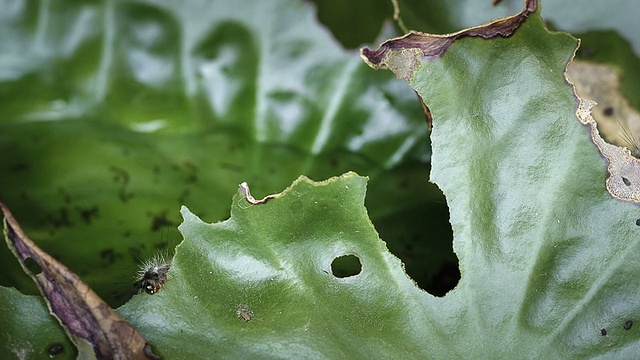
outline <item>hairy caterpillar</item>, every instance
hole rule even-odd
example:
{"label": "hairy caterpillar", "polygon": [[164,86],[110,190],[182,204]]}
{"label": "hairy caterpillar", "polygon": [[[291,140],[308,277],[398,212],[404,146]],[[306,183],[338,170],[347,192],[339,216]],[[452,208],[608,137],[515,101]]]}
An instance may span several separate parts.
{"label": "hairy caterpillar", "polygon": [[168,256],[159,254],[146,261],[141,264],[136,276],[136,281],[135,283],[139,292],[145,292],[149,294],[154,294],[161,290],[167,280],[167,274],[171,266],[171,262],[172,258]]}

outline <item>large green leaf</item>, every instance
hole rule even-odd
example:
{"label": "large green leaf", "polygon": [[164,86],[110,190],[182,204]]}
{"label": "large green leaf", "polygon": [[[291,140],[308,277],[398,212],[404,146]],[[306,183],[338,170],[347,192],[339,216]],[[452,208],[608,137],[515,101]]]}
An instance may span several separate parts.
{"label": "large green leaf", "polygon": [[[392,241],[394,250],[404,257],[419,281],[428,282],[442,263],[455,260],[450,249],[450,228],[446,222],[434,225],[434,235],[423,231],[419,225],[422,210],[446,219],[447,209],[436,187],[426,187],[429,153],[424,120],[414,92],[388,74],[371,72],[352,51],[344,51],[317,22],[311,6],[300,1],[285,0],[256,3],[249,1],[185,2],[157,1],[117,2],[1,2],[0,59],[0,199],[10,207],[27,232],[39,245],[71,268],[114,305],[127,299],[137,262],[181,240],[175,228],[180,222],[178,210],[183,203],[210,222],[228,218],[227,199],[241,181],[250,181],[258,195],[282,190],[302,173],[314,178],[326,178],[352,170],[371,177],[369,209],[372,219]],[[29,282],[7,250],[0,251],[0,283],[27,290]],[[414,253],[432,253],[433,262],[411,259]]]}
{"label": "large green leaf", "polygon": [[[549,34],[537,13],[532,13],[511,37],[486,39],[460,36],[439,56],[420,57],[420,37],[399,41],[403,51],[388,45],[389,63],[409,71],[410,82],[428,103],[434,116],[432,179],[443,189],[451,209],[454,243],[463,278],[457,287],[441,300],[419,290],[403,273],[400,263],[387,252],[366,219],[362,205],[364,180],[351,174],[320,185],[298,180],[289,190],[262,204],[251,205],[240,195],[233,199],[231,220],[210,226],[183,209],[185,242],[179,247],[165,290],[159,295],[137,297],[120,310],[167,356],[194,356],[215,349],[220,356],[346,357],[535,358],[634,357],[640,345],[632,322],[640,317],[637,204],[614,200],[605,188],[606,165],[576,115],[577,103],[572,89],[563,76],[578,41],[565,34]],[[331,276],[330,261],[343,254],[355,254],[362,262],[362,273],[342,280]],[[184,347],[184,339],[192,339],[193,346]]]}
{"label": "large green leaf", "polygon": [[[454,248],[459,257],[462,276],[461,283],[444,299],[452,310],[433,313],[450,315],[457,309],[458,335],[467,341],[454,341],[460,352],[469,347],[484,357],[508,356],[543,358],[596,356],[605,354],[631,357],[638,352],[640,341],[623,325],[640,317],[637,297],[639,266],[637,260],[637,205],[614,200],[605,188],[606,165],[590,139],[589,132],[576,118],[576,100],[562,75],[577,41],[564,34],[545,34],[539,16],[532,15],[512,37],[491,39],[467,38],[456,42],[436,61],[424,61],[411,74],[411,84],[427,102],[434,117],[432,170],[431,177],[443,190],[451,209],[451,221],[454,232]],[[404,46],[411,48],[411,39]]]}

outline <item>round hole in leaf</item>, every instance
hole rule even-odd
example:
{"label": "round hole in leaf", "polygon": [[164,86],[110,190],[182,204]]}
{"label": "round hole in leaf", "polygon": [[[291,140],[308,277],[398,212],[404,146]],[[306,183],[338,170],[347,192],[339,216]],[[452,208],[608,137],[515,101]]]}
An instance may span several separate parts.
{"label": "round hole in leaf", "polygon": [[354,276],[359,274],[362,270],[362,266],[359,258],[354,255],[350,254],[338,257],[334,259],[331,265],[332,274],[336,277],[340,278],[344,278]]}
{"label": "round hole in leaf", "polygon": [[630,180],[628,178],[624,177],[622,177],[622,179],[623,183],[627,186],[630,186],[631,184]]}
{"label": "round hole in leaf", "polygon": [[630,330],[632,328],[633,322],[632,320],[627,320],[623,326],[624,329],[626,330]]}
{"label": "round hole in leaf", "polygon": [[640,218],[636,220],[636,225],[639,226],[640,226]]}
{"label": "round hole in leaf", "polygon": [[35,275],[41,274],[42,270],[40,266],[34,259],[29,257],[24,260],[24,263],[26,267],[29,271]]}

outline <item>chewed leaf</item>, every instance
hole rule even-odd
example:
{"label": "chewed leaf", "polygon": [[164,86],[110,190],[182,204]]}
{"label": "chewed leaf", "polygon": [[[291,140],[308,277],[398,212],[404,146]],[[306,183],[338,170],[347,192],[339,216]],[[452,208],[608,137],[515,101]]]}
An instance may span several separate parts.
{"label": "chewed leaf", "polygon": [[[245,183],[233,200],[230,219],[216,224],[206,224],[187,209],[182,209],[184,221],[180,227],[185,239],[178,247],[163,291],[153,296],[138,296],[120,309],[121,313],[155,344],[164,357],[204,357],[215,348],[219,357],[241,356],[247,358],[275,356],[289,358],[375,358],[394,354],[407,358],[420,357],[424,332],[417,328],[431,329],[426,313],[431,296],[419,289],[406,275],[399,260],[389,253],[368,219],[363,203],[366,179],[351,173],[321,183],[301,177],[282,193],[268,197],[268,201],[255,201]],[[332,264],[346,255],[362,266],[346,276],[334,273]],[[443,339],[432,339],[433,344],[442,344]]]}
{"label": "chewed leaf", "polygon": [[536,11],[538,6],[537,0],[526,0],[525,9],[513,16],[496,20],[486,25],[471,28],[447,35],[435,35],[412,31],[408,34],[401,37],[388,40],[377,49],[372,51],[367,48],[361,49],[361,56],[365,62],[375,69],[389,69],[399,78],[403,78],[408,81],[413,80],[413,73],[422,66],[420,59],[431,60],[441,57],[453,42],[464,37],[477,37],[489,39],[499,36],[506,37],[510,36],[530,14]]}
{"label": "chewed leaf", "polygon": [[591,114],[591,108],[596,104],[592,101],[582,99],[577,114],[580,121],[589,126],[592,139],[602,154],[608,160],[606,186],[611,195],[618,199],[640,203],[640,160],[632,155],[631,151],[625,148],[610,144],[601,137],[596,123]]}
{"label": "chewed leaf", "polygon": [[[0,208],[4,217],[5,238],[9,246],[16,256],[26,273],[32,277],[46,301],[49,308],[59,321],[79,350],[79,357],[104,359],[109,358],[151,359],[157,358],[143,337],[104,302],[75,274],[48,254],[43,251],[26,236],[8,209],[0,202]],[[31,267],[28,262],[36,264]]]}
{"label": "chewed leaf", "polygon": [[[429,315],[450,325],[461,324],[450,337],[452,346],[469,358],[578,358],[593,357],[634,358],[640,350],[639,338],[632,334],[633,324],[640,316],[640,259],[640,223],[637,204],[616,200],[634,196],[639,182],[637,162],[626,150],[601,142],[594,124],[587,121],[590,102],[577,97],[565,76],[567,64],[573,57],[578,41],[567,34],[547,32],[537,10],[523,17],[509,37],[482,38],[467,36],[457,38],[435,57],[425,53],[408,80],[426,103],[433,117],[431,178],[443,191],[449,204],[454,235],[454,249],[460,260],[461,281]],[[392,53],[394,38],[375,51],[363,50],[362,54]],[[609,171],[599,149],[609,162]],[[449,352],[445,357],[462,357]],[[476,28],[492,28],[493,23]],[[605,185],[607,170],[611,173]]]}

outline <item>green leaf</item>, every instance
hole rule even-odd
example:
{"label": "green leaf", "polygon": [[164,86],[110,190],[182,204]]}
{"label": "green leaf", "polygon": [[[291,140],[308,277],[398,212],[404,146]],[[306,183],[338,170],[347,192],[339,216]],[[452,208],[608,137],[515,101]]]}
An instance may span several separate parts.
{"label": "green leaf", "polygon": [[[231,220],[210,226],[184,211],[184,242],[178,249],[165,291],[155,296],[138,296],[120,310],[167,356],[175,355],[185,337],[193,331],[197,344],[188,356],[212,348],[229,357],[240,351],[248,356],[327,357],[541,358],[634,357],[640,345],[632,324],[640,317],[638,243],[637,204],[614,200],[605,188],[606,165],[576,115],[576,97],[564,77],[565,68],[578,42],[566,34],[546,32],[538,13],[522,14],[524,21],[510,37],[495,37],[494,26],[473,30],[486,39],[461,33],[446,47],[437,47],[426,34],[391,40],[380,52],[387,66],[410,71],[410,83],[428,103],[434,116],[432,178],[443,189],[449,204],[462,277],[457,287],[441,300],[421,291],[403,274],[401,264],[377,241],[361,206],[363,194],[349,196],[362,179],[350,175],[319,185],[300,180],[284,193],[254,206],[237,195],[233,202]],[[332,259],[352,252],[362,263],[362,274],[340,280],[328,274]],[[438,56],[421,57],[422,51],[446,49]],[[350,237],[356,230],[369,235]],[[434,42],[449,40],[437,36]]]}
{"label": "green leaf", "polygon": [[[458,285],[431,314],[430,322],[442,322],[449,331],[452,347],[472,358],[580,358],[601,356],[631,358],[639,351],[640,343],[632,330],[624,327],[640,317],[638,294],[640,266],[637,260],[637,205],[613,199],[605,187],[606,166],[589,134],[576,117],[576,97],[564,78],[565,67],[576,46],[576,40],[565,34],[548,34],[536,12],[510,37],[487,40],[463,34],[440,57],[425,58],[410,76],[412,85],[425,100],[433,115],[431,178],[444,192],[450,207],[455,251],[459,257],[462,279]],[[392,40],[379,51],[401,55],[430,40],[421,37]],[[395,46],[404,46],[406,50],[397,50]]]}
{"label": "green leaf", "polygon": [[[389,253],[368,219],[364,204],[366,179],[349,173],[319,184],[301,177],[291,187],[262,204],[251,205],[240,193],[233,198],[230,219],[213,225],[204,222],[186,208],[181,209],[184,221],[180,228],[186,240],[178,247],[164,290],[153,296],[144,294],[137,296],[120,309],[121,314],[145,334],[164,358],[200,358],[215,351],[217,357],[291,357],[366,358],[392,354],[413,357],[420,354],[422,331],[415,331],[423,322],[423,306],[429,297],[404,274],[400,261]],[[332,262],[343,255],[355,255],[361,264],[361,271],[355,276],[339,278],[332,275]]]}
{"label": "green leaf", "polygon": [[[409,265],[426,284],[444,261],[456,261],[450,249],[450,229],[447,223],[435,227],[434,236],[420,229],[418,208],[434,214],[433,218],[446,218],[446,207],[436,187],[426,188],[429,154],[424,118],[414,92],[388,74],[371,72],[358,58],[356,52],[344,50],[316,21],[312,6],[301,1],[283,0],[255,4],[251,1],[218,1],[204,6],[199,2],[25,2],[0,1],[2,12],[0,48],[0,196],[36,243],[77,273],[112,305],[122,304],[130,294],[137,263],[180,242],[178,209],[184,204],[210,222],[228,218],[227,199],[241,181],[249,181],[258,195],[280,191],[301,174],[320,180],[352,170],[371,177],[370,212],[380,231],[394,238],[394,251],[406,255]],[[0,283],[28,291],[29,282],[8,250],[0,250]],[[411,260],[412,247],[433,254],[433,262],[426,264],[419,258]]]}
{"label": "green leaf", "polygon": [[47,308],[41,297],[23,295],[15,289],[0,287],[0,323],[4,324],[0,328],[0,350],[4,358],[11,359],[42,359],[52,355],[56,359],[74,359],[76,351],[74,346],[66,337],[64,332],[49,313]]}

